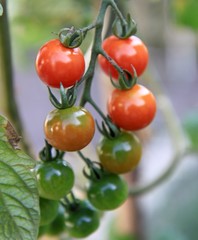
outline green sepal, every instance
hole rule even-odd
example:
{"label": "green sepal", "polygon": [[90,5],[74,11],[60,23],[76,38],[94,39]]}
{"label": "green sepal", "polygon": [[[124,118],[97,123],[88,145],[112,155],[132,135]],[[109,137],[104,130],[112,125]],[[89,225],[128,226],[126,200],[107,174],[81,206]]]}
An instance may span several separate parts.
{"label": "green sepal", "polygon": [[50,101],[55,108],[60,109],[64,109],[72,107],[74,105],[77,98],[77,84],[72,87],[65,90],[61,82],[60,85],[60,101],[56,98],[49,87],[48,86],[49,96]]}
{"label": "green sepal", "polygon": [[118,81],[115,82],[112,78],[110,74],[110,79],[113,86],[118,89],[123,90],[127,90],[132,88],[137,82],[137,74],[135,69],[132,65],[132,68],[134,73],[133,75],[135,76],[132,76],[130,72],[126,70],[123,70],[124,74],[119,74]]}
{"label": "green sepal", "polygon": [[101,128],[96,120],[96,125],[99,132],[104,136],[110,139],[112,139],[116,137],[120,134],[120,130],[117,126],[112,123],[108,115],[107,117],[103,122],[102,120],[102,124]]}
{"label": "green sepal", "polygon": [[[52,161],[60,159],[63,159],[63,157],[65,153],[65,152],[59,150],[54,148],[45,140],[45,147],[39,152],[39,156],[41,160],[41,161],[45,162],[48,161]],[[52,153],[53,148],[54,149],[55,150],[53,155]]]}
{"label": "green sepal", "polygon": [[66,47],[70,48],[74,48],[79,47],[82,43],[85,37],[85,35],[81,29],[76,29],[73,27],[69,28],[65,28],[61,29],[58,35],[59,35],[59,39],[62,44]]}
{"label": "green sepal", "polygon": [[118,18],[117,17],[113,23],[112,28],[112,30],[113,34],[117,37],[121,39],[125,39],[128,38],[133,35],[137,32],[137,25],[135,21],[131,18],[130,14],[127,14],[127,16],[125,24]]}

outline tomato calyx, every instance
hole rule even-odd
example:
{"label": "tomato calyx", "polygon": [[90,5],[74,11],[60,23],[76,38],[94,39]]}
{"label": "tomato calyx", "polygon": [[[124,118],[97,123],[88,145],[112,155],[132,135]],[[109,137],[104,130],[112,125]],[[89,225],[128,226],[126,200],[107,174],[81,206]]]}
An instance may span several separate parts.
{"label": "tomato calyx", "polygon": [[96,121],[96,125],[98,130],[101,134],[109,139],[113,139],[118,136],[119,136],[120,132],[120,129],[113,123],[108,115],[105,117],[103,117],[103,121],[101,123],[102,126],[101,127],[96,119],[95,123]]}
{"label": "tomato calyx", "polygon": [[61,203],[64,208],[68,211],[77,211],[80,205],[80,200],[76,198],[73,192],[71,190],[70,193],[62,199],[61,198]]}
{"label": "tomato calyx", "polygon": [[83,175],[87,178],[91,180],[101,179],[100,178],[102,177],[104,170],[102,166],[99,162],[93,161],[86,157],[84,155],[81,151],[78,151],[78,153],[81,158],[85,163],[86,165],[83,169]]}
{"label": "tomato calyx", "polygon": [[112,31],[115,36],[121,39],[126,39],[132,35],[134,35],[137,31],[137,25],[135,21],[131,18],[130,14],[127,14],[127,17],[125,22],[121,21],[121,19],[117,17],[113,23],[112,27]]}
{"label": "tomato calyx", "polygon": [[64,28],[60,30],[58,34],[60,42],[66,47],[70,48],[74,48],[79,47],[82,43],[84,39],[85,35],[81,29],[74,29],[76,28],[72,26],[71,28]]}
{"label": "tomato calyx", "polygon": [[66,152],[59,151],[58,149],[54,149],[55,151],[54,155],[53,156],[52,151],[53,147],[45,140],[45,147],[39,152],[39,156],[41,160],[41,161],[45,162],[58,160],[59,159],[63,159],[63,157],[65,153]]}
{"label": "tomato calyx", "polygon": [[60,109],[64,109],[69,108],[73,106],[77,98],[77,85],[76,83],[73,87],[65,89],[62,84],[61,82],[60,85],[60,101],[58,100],[52,92],[50,88],[48,86],[49,96],[50,101],[55,108]]}
{"label": "tomato calyx", "polygon": [[127,90],[132,88],[137,82],[137,74],[135,69],[131,64],[131,66],[133,70],[133,75],[135,76],[132,76],[130,72],[126,70],[122,70],[124,71],[124,76],[120,74],[119,73],[118,82],[117,84],[112,78],[110,74],[110,79],[113,86],[118,89],[123,90]]}

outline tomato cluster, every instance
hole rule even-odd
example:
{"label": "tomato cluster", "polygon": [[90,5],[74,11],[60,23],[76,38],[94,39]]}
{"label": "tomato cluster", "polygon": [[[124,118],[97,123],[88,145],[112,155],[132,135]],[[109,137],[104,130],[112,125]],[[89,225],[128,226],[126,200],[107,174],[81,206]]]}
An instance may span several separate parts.
{"label": "tomato cluster", "polygon": [[[99,161],[97,166],[89,159],[82,157],[85,161],[90,172],[83,171],[84,175],[88,179],[86,188],[87,200],[80,200],[75,198],[72,191],[76,177],[72,168],[63,158],[63,152],[68,151],[72,152],[79,151],[86,147],[93,139],[95,131],[95,122],[91,113],[82,106],[74,103],[68,105],[54,104],[56,108],[47,114],[44,124],[44,132],[47,145],[44,149],[41,156],[42,161],[37,164],[35,170],[40,198],[41,217],[39,233],[42,235],[46,233],[51,235],[58,234],[63,231],[67,232],[69,236],[77,238],[83,238],[93,233],[98,228],[100,221],[100,216],[99,211],[109,211],[120,207],[126,200],[128,196],[128,187],[126,182],[120,174],[124,174],[135,169],[140,161],[142,153],[142,147],[140,141],[134,132],[144,128],[150,124],[154,118],[156,111],[156,101],[152,92],[142,85],[133,82],[133,84],[126,84],[127,88],[122,88],[120,80],[124,75],[120,74],[119,68],[127,77],[123,81],[128,81],[142,75],[146,68],[148,63],[148,51],[146,45],[137,36],[132,36],[125,39],[120,39],[115,36],[111,36],[103,41],[102,47],[104,52],[101,51],[98,57],[98,62],[104,72],[116,81],[119,88],[114,89],[110,95],[107,104],[108,117],[103,118],[103,131],[98,127],[103,134],[96,147],[96,151]],[[48,87],[56,88],[63,87],[65,91],[61,97],[62,101],[72,96],[67,97],[66,92],[76,88],[83,78],[85,69],[85,63],[83,54],[79,47],[71,48],[65,47],[58,39],[54,39],[43,45],[39,51],[36,60],[36,69],[39,77]],[[89,97],[85,102],[93,103]],[[53,102],[57,103],[57,99],[52,96]],[[51,150],[55,150],[56,154],[54,156]]]}

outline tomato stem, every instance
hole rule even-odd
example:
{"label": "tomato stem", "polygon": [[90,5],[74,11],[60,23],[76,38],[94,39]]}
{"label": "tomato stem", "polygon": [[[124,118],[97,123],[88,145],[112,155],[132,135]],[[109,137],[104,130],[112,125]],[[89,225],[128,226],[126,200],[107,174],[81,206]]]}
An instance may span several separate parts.
{"label": "tomato stem", "polygon": [[0,83],[1,87],[0,90],[1,100],[0,104],[2,111],[3,109],[4,114],[7,114],[10,119],[14,124],[18,133],[23,136],[22,140],[23,138],[22,144],[24,149],[28,153],[30,153],[30,150],[27,139],[24,140],[25,136],[24,130],[22,126],[21,116],[20,115],[18,109],[15,92],[14,90],[13,77],[12,55],[11,50],[11,44],[9,24],[7,9],[7,1],[5,0],[1,0],[1,4],[4,10],[3,14],[0,18],[0,73]]}

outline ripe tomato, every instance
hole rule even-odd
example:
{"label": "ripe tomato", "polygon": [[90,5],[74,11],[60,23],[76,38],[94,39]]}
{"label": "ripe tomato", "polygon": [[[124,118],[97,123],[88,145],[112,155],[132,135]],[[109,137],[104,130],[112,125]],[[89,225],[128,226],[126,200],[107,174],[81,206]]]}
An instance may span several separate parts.
{"label": "ripe tomato", "polygon": [[[136,36],[132,36],[126,39],[120,39],[114,36],[109,36],[111,37],[106,38],[103,43],[102,46],[104,51],[123,69],[129,71],[133,76],[134,72],[132,66],[136,69],[137,76],[139,76],[143,73],[147,66],[149,57],[147,48],[143,42],[137,37]],[[109,62],[106,58],[101,55],[98,58],[100,66],[107,75],[111,75],[113,78],[118,79],[118,72]]]}
{"label": "ripe tomato", "polygon": [[65,222],[66,230],[71,237],[80,238],[84,238],[96,231],[99,226],[100,219],[99,217],[99,213],[92,207],[88,201],[79,200],[76,207],[72,208],[68,208],[65,213]]}
{"label": "ripe tomato", "polygon": [[85,62],[83,54],[79,48],[72,49],[64,47],[58,39],[53,39],[43,45],[40,49],[37,55],[36,60],[36,70],[41,80],[48,86],[56,88],[60,87],[61,82],[65,88],[72,86],[78,81],[80,80],[84,73],[85,67]]}
{"label": "ripe tomato", "polygon": [[97,151],[100,161],[102,165],[107,171],[118,174],[129,172],[135,168],[139,162],[141,158],[142,148],[139,140],[134,134],[125,132],[121,132],[119,136],[113,139],[110,139],[106,137],[103,137],[100,141],[97,146]]}
{"label": "ripe tomato", "polygon": [[58,213],[59,203],[60,202],[56,201],[41,198],[39,199],[40,211],[40,226],[48,225],[49,224],[55,219]]}
{"label": "ripe tomato", "polygon": [[119,127],[125,130],[133,131],[141,129],[145,127],[150,124],[154,117],[156,112],[156,101],[154,95],[145,87],[141,85],[136,84],[135,86],[128,90],[124,90],[115,89],[111,94],[108,100],[107,109],[108,109],[108,113],[113,123]]}
{"label": "ripe tomato", "polygon": [[128,196],[128,187],[126,183],[119,175],[111,173],[104,173],[100,179],[94,179],[90,181],[88,186],[87,189],[87,195],[90,202],[94,207],[100,210],[106,210],[106,211],[115,209],[122,205],[124,203]]}
{"label": "ripe tomato", "polygon": [[49,144],[58,149],[64,151],[77,151],[85,147],[92,139],[94,135],[95,129],[95,123],[93,118],[91,114],[85,109],[77,106],[73,106],[73,107],[61,110],[56,109],[50,112],[47,116],[44,125],[44,130],[46,138]]}
{"label": "ripe tomato", "polygon": [[58,200],[63,197],[70,192],[74,184],[74,173],[72,169],[68,164],[66,161],[60,160],[51,160],[53,161],[49,161],[38,164],[35,169],[37,181],[38,185],[39,195],[43,198],[54,200]]}

